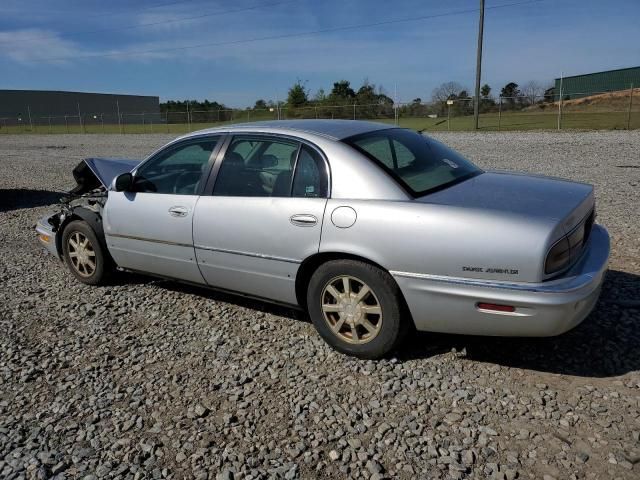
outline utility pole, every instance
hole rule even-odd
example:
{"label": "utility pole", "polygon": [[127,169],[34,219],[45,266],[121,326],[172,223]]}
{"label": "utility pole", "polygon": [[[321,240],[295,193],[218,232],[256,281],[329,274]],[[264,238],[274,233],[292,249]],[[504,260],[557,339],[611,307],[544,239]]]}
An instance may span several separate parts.
{"label": "utility pole", "polygon": [[630,88],[629,104],[628,108],[627,123],[627,130],[630,130],[631,122],[631,116],[633,104],[633,94],[634,88],[633,83],[631,83]]}
{"label": "utility pole", "polygon": [[29,104],[27,107],[28,109],[28,113],[30,126],[30,130],[33,131],[33,125],[31,113]]}
{"label": "utility pole", "polygon": [[399,125],[398,103],[398,101],[397,82],[394,85],[394,123],[396,126]]}
{"label": "utility pole", "polygon": [[80,132],[85,134],[84,130],[81,112],[79,102],[77,102],[78,114],[80,128]]}
{"label": "utility pole", "polygon": [[485,2],[484,0],[480,0],[480,9],[478,33],[477,52],[477,58],[476,75],[474,107],[474,125],[477,131],[479,127],[479,112],[480,92],[481,74],[482,54],[483,36],[484,14]]}
{"label": "utility pole", "polygon": [[117,113],[118,119],[119,133],[121,134],[123,133],[122,126],[122,122],[119,105],[119,101],[117,100],[116,99]]}
{"label": "utility pole", "polygon": [[561,72],[559,87],[559,95],[558,108],[557,127],[557,131],[561,130],[562,122],[562,107],[563,85],[563,72]]}

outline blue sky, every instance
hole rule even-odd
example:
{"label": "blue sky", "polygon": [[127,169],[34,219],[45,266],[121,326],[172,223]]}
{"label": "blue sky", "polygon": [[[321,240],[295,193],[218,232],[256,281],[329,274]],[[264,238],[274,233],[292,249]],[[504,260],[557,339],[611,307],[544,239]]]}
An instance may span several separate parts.
{"label": "blue sky", "polygon": [[[391,97],[397,85],[398,100],[430,99],[433,88],[445,81],[456,81],[471,90],[474,83],[478,12],[464,13],[386,25],[250,42],[244,40],[401,19],[440,15],[477,8],[479,0],[235,0],[109,0],[1,0],[0,13],[0,88],[70,90],[159,95],[162,99],[211,99],[236,107],[252,106],[256,99],[285,99],[288,87],[300,78],[313,95],[320,87],[329,92],[334,81],[347,78],[357,88],[365,79],[384,88]],[[486,0],[483,78],[496,92],[509,80],[522,84],[532,80],[547,85],[562,72],[567,75],[640,65],[640,0],[547,0],[495,9],[489,7],[519,2],[515,0]],[[210,46],[178,50],[174,48],[205,44]]]}

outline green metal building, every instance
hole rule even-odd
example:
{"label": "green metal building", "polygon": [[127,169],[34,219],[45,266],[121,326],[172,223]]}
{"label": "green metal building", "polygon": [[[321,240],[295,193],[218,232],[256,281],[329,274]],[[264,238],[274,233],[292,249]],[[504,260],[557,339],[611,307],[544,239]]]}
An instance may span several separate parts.
{"label": "green metal building", "polygon": [[[635,88],[640,88],[640,67],[634,67],[573,76],[562,77],[562,95],[563,99],[570,99],[579,98],[600,93],[610,92],[623,90],[631,88],[632,83]],[[554,94],[556,102],[560,97],[560,87],[561,79],[556,77],[555,82]]]}

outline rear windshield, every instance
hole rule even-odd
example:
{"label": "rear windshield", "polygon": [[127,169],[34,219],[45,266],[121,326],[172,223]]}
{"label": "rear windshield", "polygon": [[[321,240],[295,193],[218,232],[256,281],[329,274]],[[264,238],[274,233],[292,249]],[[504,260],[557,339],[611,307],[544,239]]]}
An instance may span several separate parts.
{"label": "rear windshield", "polygon": [[441,189],[483,172],[461,155],[441,143],[412,131],[404,129],[388,129],[359,135],[345,139],[344,142],[350,145],[376,162],[407,190],[415,196],[423,195],[432,191]]}

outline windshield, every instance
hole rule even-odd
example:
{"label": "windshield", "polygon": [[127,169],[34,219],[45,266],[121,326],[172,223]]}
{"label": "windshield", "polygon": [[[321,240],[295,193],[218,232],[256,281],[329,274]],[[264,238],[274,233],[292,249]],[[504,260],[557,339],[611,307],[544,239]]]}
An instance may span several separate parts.
{"label": "windshield", "polygon": [[439,142],[412,131],[403,129],[388,129],[359,135],[345,139],[345,142],[375,161],[390,174],[407,190],[415,196],[423,195],[431,191],[440,189],[479,174],[481,170],[461,155]]}

